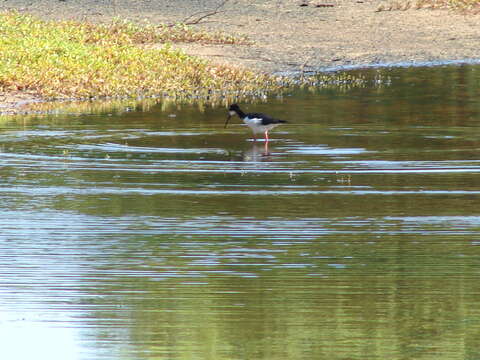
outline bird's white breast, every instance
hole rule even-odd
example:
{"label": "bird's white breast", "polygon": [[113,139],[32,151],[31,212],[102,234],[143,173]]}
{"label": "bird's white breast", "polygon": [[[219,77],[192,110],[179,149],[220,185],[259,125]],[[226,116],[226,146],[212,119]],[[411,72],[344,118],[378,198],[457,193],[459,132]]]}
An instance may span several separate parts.
{"label": "bird's white breast", "polygon": [[262,119],[260,118],[251,118],[245,117],[243,120],[244,123],[251,128],[254,133],[260,133],[265,131],[266,129],[264,125],[262,125]]}
{"label": "bird's white breast", "polygon": [[261,125],[262,121],[262,119],[260,118],[251,118],[245,117],[243,120],[245,124],[247,124],[249,126],[257,126]]}
{"label": "bird's white breast", "polygon": [[249,118],[247,117],[243,119],[244,123],[251,128],[254,133],[261,133],[272,129],[278,125],[280,125],[277,123],[273,124],[263,125],[262,122],[263,120],[260,118]]}

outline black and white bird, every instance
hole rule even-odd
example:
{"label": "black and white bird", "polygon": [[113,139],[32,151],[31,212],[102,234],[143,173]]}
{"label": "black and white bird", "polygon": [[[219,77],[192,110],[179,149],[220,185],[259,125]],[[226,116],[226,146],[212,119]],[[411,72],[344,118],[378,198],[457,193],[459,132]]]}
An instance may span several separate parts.
{"label": "black and white bird", "polygon": [[248,127],[250,127],[253,132],[254,140],[256,140],[256,135],[260,133],[264,133],[266,143],[269,141],[268,132],[275,127],[283,123],[285,123],[288,121],[273,118],[265,114],[259,113],[244,113],[237,104],[232,104],[229,108],[229,113],[225,125],[226,129],[228,122],[233,115],[238,115]]}

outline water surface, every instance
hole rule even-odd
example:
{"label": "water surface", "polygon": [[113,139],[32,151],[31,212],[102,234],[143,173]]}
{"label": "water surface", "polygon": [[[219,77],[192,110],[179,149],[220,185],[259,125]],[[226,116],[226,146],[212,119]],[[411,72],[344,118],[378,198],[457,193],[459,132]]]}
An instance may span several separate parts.
{"label": "water surface", "polygon": [[0,135],[0,355],[5,359],[478,359],[480,346],[479,268],[480,222],[480,103],[478,95],[480,68],[473,66],[406,68],[354,71],[367,79],[364,87],[332,87],[314,91],[298,90],[265,103],[242,104],[245,110],[265,112],[290,121],[272,132],[268,149],[263,141],[253,142],[250,131],[237,120],[224,130],[225,109],[182,105],[166,107],[160,104],[145,111],[108,112],[58,115],[2,121]]}

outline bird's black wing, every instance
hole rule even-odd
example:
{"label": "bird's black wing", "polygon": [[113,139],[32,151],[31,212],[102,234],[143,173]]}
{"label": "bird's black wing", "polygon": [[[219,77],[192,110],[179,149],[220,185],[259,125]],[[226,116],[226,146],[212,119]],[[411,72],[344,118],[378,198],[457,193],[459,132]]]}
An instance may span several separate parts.
{"label": "bird's black wing", "polygon": [[261,123],[262,125],[266,125],[282,123],[286,123],[288,121],[273,118],[268,115],[261,113],[250,113],[246,115],[246,116],[251,119],[261,119]]}

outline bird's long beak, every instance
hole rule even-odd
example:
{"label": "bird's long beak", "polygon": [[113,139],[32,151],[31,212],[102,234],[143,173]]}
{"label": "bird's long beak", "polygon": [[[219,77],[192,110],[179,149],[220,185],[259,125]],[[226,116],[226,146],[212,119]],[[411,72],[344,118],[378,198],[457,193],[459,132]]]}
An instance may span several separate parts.
{"label": "bird's long beak", "polygon": [[229,121],[232,115],[229,113],[225,123],[224,128],[226,128]]}

